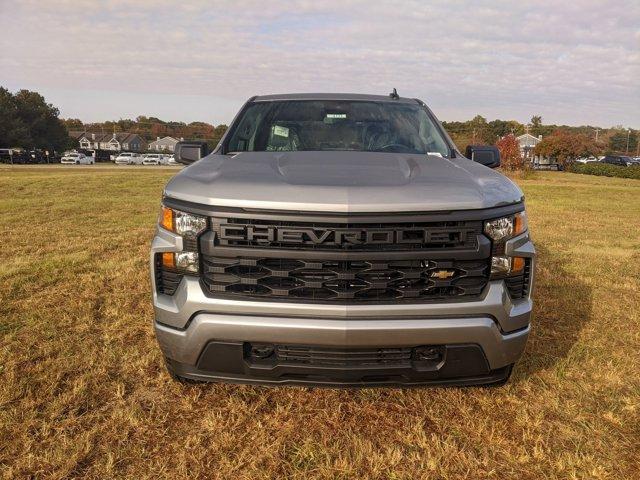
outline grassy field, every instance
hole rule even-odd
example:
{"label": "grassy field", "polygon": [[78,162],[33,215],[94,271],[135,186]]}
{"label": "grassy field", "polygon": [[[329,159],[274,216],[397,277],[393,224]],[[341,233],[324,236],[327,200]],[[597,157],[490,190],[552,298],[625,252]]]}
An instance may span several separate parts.
{"label": "grassy field", "polygon": [[534,324],[528,347],[509,384],[502,388],[345,390],[175,384],[166,373],[153,336],[147,255],[163,185],[176,170],[159,168],[59,167],[0,167],[0,475],[5,478],[330,478],[524,478],[640,478],[640,181],[541,171],[518,181],[526,193],[531,230],[540,255]]}

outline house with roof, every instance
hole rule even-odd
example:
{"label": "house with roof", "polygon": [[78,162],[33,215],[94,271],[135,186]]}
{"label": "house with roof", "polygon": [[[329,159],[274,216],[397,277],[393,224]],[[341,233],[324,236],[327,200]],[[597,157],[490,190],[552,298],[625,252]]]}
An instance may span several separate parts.
{"label": "house with roof", "polygon": [[[158,137],[155,141],[149,143],[148,149],[151,151],[174,152],[175,147],[179,140],[174,138],[170,136],[166,136],[162,138]],[[184,139],[181,138],[180,141]]]}
{"label": "house with roof", "polygon": [[533,152],[535,148],[542,140],[542,136],[540,135],[537,137],[528,133],[526,133],[515,138],[519,144],[520,152],[521,156],[526,160],[532,161],[534,158]]}
{"label": "house with roof", "polygon": [[108,134],[104,134],[85,132],[78,138],[79,147],[84,149],[140,152],[146,150],[147,145],[143,138],[136,134],[124,132]]}

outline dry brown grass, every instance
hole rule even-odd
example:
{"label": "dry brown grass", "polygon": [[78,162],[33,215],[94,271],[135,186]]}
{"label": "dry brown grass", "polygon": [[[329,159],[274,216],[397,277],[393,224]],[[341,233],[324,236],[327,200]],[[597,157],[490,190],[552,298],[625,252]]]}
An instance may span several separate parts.
{"label": "dry brown grass", "polygon": [[169,380],[153,337],[147,253],[163,184],[174,172],[166,169],[27,167],[0,167],[0,474],[6,478],[390,478],[639,478],[638,449],[640,442],[640,181],[546,172],[532,174],[517,180],[526,191],[531,227],[540,255],[535,321],[527,352],[504,388],[339,390],[212,385],[183,386]]}

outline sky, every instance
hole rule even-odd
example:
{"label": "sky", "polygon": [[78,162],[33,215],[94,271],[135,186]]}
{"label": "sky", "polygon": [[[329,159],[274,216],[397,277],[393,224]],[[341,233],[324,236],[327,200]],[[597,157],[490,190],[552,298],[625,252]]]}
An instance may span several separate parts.
{"label": "sky", "polygon": [[640,127],[640,0],[486,2],[481,0],[413,1],[298,0],[280,1],[50,0],[0,0],[0,85],[12,91],[25,88],[38,91],[66,117],[90,122],[147,116],[189,122],[229,123],[242,104],[252,95],[295,92],[338,92],[388,94],[395,86],[401,96],[422,98],[441,120],[467,120],[478,114],[490,119],[528,121],[534,115],[541,115],[544,123],[584,125]]}

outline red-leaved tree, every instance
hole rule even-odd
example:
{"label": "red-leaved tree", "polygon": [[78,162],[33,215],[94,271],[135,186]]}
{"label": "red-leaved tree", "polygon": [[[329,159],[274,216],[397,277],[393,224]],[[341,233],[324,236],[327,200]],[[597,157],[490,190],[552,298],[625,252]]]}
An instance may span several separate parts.
{"label": "red-leaved tree", "polygon": [[500,152],[501,160],[501,167],[506,170],[512,171],[523,170],[524,168],[524,161],[521,155],[518,143],[514,135],[510,134],[503,137],[495,143]]}

